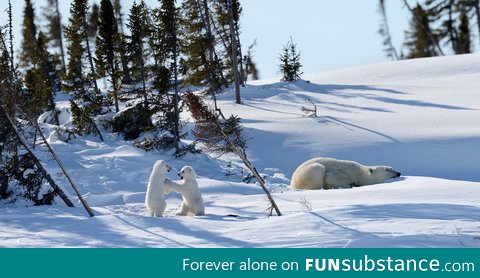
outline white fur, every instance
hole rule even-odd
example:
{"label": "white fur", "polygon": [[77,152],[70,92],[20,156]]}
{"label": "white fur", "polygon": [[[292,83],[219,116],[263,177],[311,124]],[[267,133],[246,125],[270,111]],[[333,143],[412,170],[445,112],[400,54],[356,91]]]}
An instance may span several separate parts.
{"label": "white fur", "polygon": [[196,216],[205,215],[205,209],[203,199],[199,189],[198,184],[196,178],[196,174],[194,170],[191,166],[184,166],[178,174],[182,180],[175,182],[168,180],[166,182],[166,192],[170,191],[174,191],[182,194],[183,201],[182,203],[180,212],[177,213],[177,215],[186,215],[190,213]]}
{"label": "white fur", "polygon": [[346,188],[381,183],[388,179],[392,178],[399,177],[400,173],[387,166],[365,166],[353,161],[339,160],[332,158],[322,158],[321,157],[311,159],[305,162],[298,167],[293,174],[291,181],[291,189],[315,189]]}
{"label": "white fur", "polygon": [[171,167],[166,164],[163,160],[159,160],[155,162],[148,183],[145,202],[146,206],[150,213],[151,217],[162,217],[164,211],[166,207],[166,203],[164,199],[164,191],[167,178],[166,177],[166,173],[171,170]]}

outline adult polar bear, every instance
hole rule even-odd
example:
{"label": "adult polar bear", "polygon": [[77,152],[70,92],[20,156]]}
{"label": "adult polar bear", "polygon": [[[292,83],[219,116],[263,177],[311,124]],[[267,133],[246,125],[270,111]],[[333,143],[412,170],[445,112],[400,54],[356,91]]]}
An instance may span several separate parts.
{"label": "adult polar bear", "polygon": [[388,179],[399,177],[400,173],[387,166],[365,166],[353,161],[335,159],[318,157],[309,160],[300,165],[293,174],[291,181],[291,189],[314,189],[349,188],[355,186],[360,186],[381,183]]}

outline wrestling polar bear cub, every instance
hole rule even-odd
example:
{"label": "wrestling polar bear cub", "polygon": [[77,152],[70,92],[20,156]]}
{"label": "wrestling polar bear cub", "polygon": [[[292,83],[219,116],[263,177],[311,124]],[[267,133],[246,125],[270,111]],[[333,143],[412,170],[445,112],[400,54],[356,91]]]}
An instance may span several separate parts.
{"label": "wrestling polar bear cub", "polygon": [[356,186],[360,186],[381,183],[388,179],[400,177],[400,173],[387,166],[365,166],[353,161],[339,160],[332,158],[322,158],[321,157],[311,159],[305,162],[298,167],[293,174],[291,181],[291,189],[315,189],[348,188]]}
{"label": "wrestling polar bear cub", "polygon": [[147,191],[145,200],[145,204],[150,213],[151,216],[162,217],[166,207],[166,203],[164,199],[164,193],[167,179],[166,175],[172,168],[162,160],[155,161],[148,183]]}
{"label": "wrestling polar bear cub", "polygon": [[199,189],[198,184],[196,178],[196,174],[194,170],[191,166],[184,166],[178,174],[182,181],[178,182],[174,182],[167,179],[166,181],[167,191],[171,190],[182,194],[183,201],[181,205],[181,211],[176,215],[182,215],[184,216],[190,213],[196,216],[205,215],[205,209],[203,199]]}

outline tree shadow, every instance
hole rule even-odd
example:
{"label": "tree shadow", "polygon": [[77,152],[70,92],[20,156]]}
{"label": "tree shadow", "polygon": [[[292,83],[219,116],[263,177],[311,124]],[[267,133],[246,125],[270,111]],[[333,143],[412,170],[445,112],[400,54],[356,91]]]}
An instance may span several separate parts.
{"label": "tree shadow", "polygon": [[380,132],[367,128],[357,125],[349,123],[345,121],[339,120],[338,118],[330,116],[322,116],[317,118],[319,123],[326,123],[330,122],[350,127],[357,129],[363,130],[374,134],[382,137],[392,142],[399,143],[400,141],[390,136]]}
{"label": "tree shadow", "polygon": [[[361,98],[386,103],[409,106],[422,107],[427,107],[454,110],[474,110],[474,109],[458,106],[443,104],[411,99],[402,99],[379,95],[378,93],[401,96],[406,96],[412,94],[393,89],[375,86],[352,84],[318,84],[302,80],[292,82],[280,82],[268,85],[250,85],[261,90],[253,90],[245,92],[241,97],[248,99],[266,98],[279,95],[286,92],[293,92],[297,95],[301,96],[304,92],[333,96],[346,99]],[[335,102],[332,103],[324,102],[324,104],[371,111],[386,112],[392,112],[381,108],[354,106],[350,106]],[[310,96],[304,95],[307,99]],[[323,101],[319,101],[320,106]],[[290,97],[283,95],[288,99]]]}
{"label": "tree shadow", "polygon": [[384,219],[392,219],[396,218],[430,220],[461,220],[475,222],[480,222],[480,208],[475,206],[456,204],[434,203],[400,203],[398,204],[363,205],[356,205],[349,209],[349,214],[357,218],[371,218],[379,220]]}

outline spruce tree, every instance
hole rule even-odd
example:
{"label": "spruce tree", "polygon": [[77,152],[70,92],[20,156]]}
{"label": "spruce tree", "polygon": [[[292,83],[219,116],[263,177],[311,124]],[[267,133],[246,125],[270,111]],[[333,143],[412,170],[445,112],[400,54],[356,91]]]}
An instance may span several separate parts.
{"label": "spruce tree", "polygon": [[462,11],[460,15],[459,21],[460,21],[458,29],[458,53],[461,54],[471,53],[471,36],[469,23],[469,19],[466,12]]}
{"label": "spruce tree", "polygon": [[47,51],[46,38],[41,31],[36,41],[36,47],[33,56],[33,65],[32,69],[28,70],[25,76],[26,93],[25,102],[27,117],[29,119],[36,120],[40,113],[47,111],[51,111],[51,117],[48,119],[50,123],[58,125],[59,123],[57,114],[55,110],[55,103],[54,99],[55,95],[59,90],[60,82],[56,68],[57,60]]}
{"label": "spruce tree", "polygon": [[113,7],[110,0],[102,0],[99,13],[98,24],[99,29],[96,41],[96,58],[97,74],[101,77],[109,76],[113,89],[113,95],[116,112],[120,111],[119,110],[118,97],[120,84],[118,84],[119,75],[117,57],[117,51],[119,48],[119,37],[116,19],[115,19]]}
{"label": "spruce tree", "polygon": [[436,46],[438,43],[438,37],[434,35],[432,30],[430,26],[431,24],[431,19],[429,14],[420,4],[416,4],[418,5],[412,10],[412,18],[410,21],[410,30],[406,32],[406,40],[404,44],[407,48],[408,52],[406,56],[407,59],[416,58],[437,56],[438,54]]}
{"label": "spruce tree", "polygon": [[[158,99],[159,104],[164,107],[163,112],[164,116],[161,124],[161,128],[169,131],[172,135],[173,146],[179,151],[180,134],[179,111],[178,65],[179,47],[179,40],[177,35],[179,26],[179,13],[174,0],[160,0],[160,7],[156,12],[155,18],[157,23],[155,30],[156,40],[156,52],[159,57],[158,61],[162,64],[156,72],[155,84],[159,94]],[[167,99],[167,105],[162,105],[162,99]],[[173,95],[169,97],[169,91],[173,89]]]}
{"label": "spruce tree", "polygon": [[124,88],[122,90],[125,94],[132,93],[139,96],[143,100],[128,107],[116,115],[110,122],[110,124],[114,132],[121,132],[126,140],[136,139],[142,132],[153,129],[151,117],[153,112],[151,109],[151,95],[147,87],[147,82],[150,82],[149,66],[147,62],[151,52],[147,45],[150,40],[151,27],[148,14],[149,10],[143,0],[140,3],[134,2],[130,10],[127,26],[131,34],[127,38],[125,46],[125,54],[129,61],[128,68],[129,77],[123,79],[123,84]]}
{"label": "spruce tree", "polygon": [[60,58],[62,71],[65,76],[66,72],[66,62],[64,50],[63,45],[62,26],[61,19],[61,13],[60,15],[58,0],[48,0],[46,9],[45,7],[44,15],[47,21],[47,38],[51,46],[58,49],[58,51]]}
{"label": "spruce tree", "polygon": [[241,45],[239,39],[238,30],[239,10],[240,10],[238,1],[232,0],[228,0],[229,16],[230,14],[229,21],[230,36],[231,46],[231,58],[234,78],[235,90],[236,103],[241,104],[240,88],[240,84],[243,83],[240,74],[243,70],[238,69],[242,65],[241,60],[241,54],[240,47]]}
{"label": "spruce tree", "polygon": [[215,110],[218,110],[216,102],[216,93],[220,91],[223,86],[227,86],[222,70],[222,66],[215,50],[216,41],[212,29],[212,24],[210,10],[207,0],[186,0],[182,2],[181,9],[182,12],[180,26],[181,24],[182,44],[181,51],[183,55],[182,66],[184,74],[184,83],[187,85],[199,86],[207,88],[207,93],[212,95],[214,99]]}
{"label": "spruce tree", "polygon": [[[66,76],[63,85],[65,91],[71,92],[72,96],[71,104],[73,121],[77,127],[76,132],[82,134],[97,134],[102,140],[102,137],[92,117],[101,112],[103,100],[96,85],[96,78],[94,71],[92,59],[87,59],[89,48],[88,36],[86,30],[86,17],[88,6],[86,0],[74,0],[71,5],[69,21],[69,25],[65,27],[65,34],[68,45],[67,50],[69,57]],[[84,62],[89,62],[90,66],[90,78],[86,74],[87,72],[84,67]],[[92,91],[91,84],[95,85]],[[90,83],[87,80],[89,79],[93,81]]]}
{"label": "spruce tree", "polygon": [[302,66],[300,62],[300,52],[297,51],[296,46],[292,39],[283,47],[282,53],[281,53],[279,58],[280,62],[280,71],[283,76],[282,80],[288,82],[297,80],[301,79],[301,73],[302,75],[301,68]]}
{"label": "spruce tree", "polygon": [[121,2],[120,0],[113,0],[113,6],[115,14],[115,17],[117,21],[117,29],[119,34],[118,41],[119,41],[118,48],[118,52],[120,56],[121,66],[122,66],[121,71],[122,81],[125,80],[128,84],[130,76],[128,68],[128,59],[126,55],[126,39],[124,29],[124,25],[122,9]]}
{"label": "spruce tree", "polygon": [[146,47],[147,40],[150,34],[151,29],[148,22],[147,17],[148,10],[146,5],[143,0],[138,5],[135,1],[131,8],[127,25],[128,29],[129,27],[130,35],[127,39],[126,50],[126,54],[130,62],[129,73],[130,73],[134,88],[141,84],[141,94],[143,97],[143,102],[145,110],[148,110],[148,98],[146,82],[148,81],[147,62],[148,49]]}
{"label": "spruce tree", "polygon": [[119,32],[123,34],[124,33],[123,26],[123,15],[122,11],[121,0],[113,0],[113,6],[115,14],[116,21]]}
{"label": "spruce tree", "polygon": [[[67,73],[65,78],[64,91],[73,92],[75,98],[80,97],[85,93],[85,78],[84,67],[85,51],[83,31],[83,19],[85,15],[87,6],[85,0],[74,0],[71,5],[70,12],[69,23],[65,28],[65,36],[68,44],[67,49],[68,56],[69,58],[67,66]],[[93,101],[93,96],[91,98]]]}
{"label": "spruce tree", "polygon": [[[14,119],[26,116],[22,109],[24,100],[19,92],[22,86],[21,81],[17,78],[18,74],[10,64],[13,60],[13,51],[9,53],[7,49],[7,44],[3,31],[0,29],[0,202],[14,202],[19,199],[23,199],[34,205],[52,204],[56,195],[59,193],[58,188],[54,189],[46,187],[46,182],[50,177],[33,153],[27,147],[25,140],[22,139],[22,135],[16,127],[23,123]],[[11,7],[9,4],[9,12],[11,15]]]}
{"label": "spruce tree", "polygon": [[[99,17],[100,9],[98,5],[99,4],[94,3],[91,7],[91,9],[89,13],[88,12],[87,27],[87,33],[90,40],[95,40],[97,36],[97,34],[99,27]],[[115,25],[115,22],[111,23]]]}
{"label": "spruce tree", "polygon": [[249,47],[247,53],[243,58],[244,70],[245,71],[243,75],[244,77],[244,83],[246,83],[248,79],[249,76],[251,76],[252,80],[258,80],[259,78],[259,73],[255,63],[253,60],[253,48],[256,44],[256,39]]}
{"label": "spruce tree", "polygon": [[35,50],[35,45],[37,30],[35,23],[35,14],[34,9],[30,0],[25,0],[25,6],[23,14],[23,22],[22,37],[23,37],[21,50],[20,57],[20,62],[21,66],[27,69],[31,67],[32,63],[32,57]]}
{"label": "spruce tree", "polygon": [[383,49],[387,56],[393,60],[399,60],[399,57],[395,48],[393,45],[389,27],[386,10],[385,4],[385,0],[379,0],[378,10],[381,16],[381,22],[379,32],[383,39],[383,43],[384,49]]}
{"label": "spruce tree", "polygon": [[259,80],[259,72],[255,63],[253,60],[253,57],[250,55],[245,55],[243,61],[245,69],[244,76],[245,80],[243,81],[246,83],[248,79],[249,76],[251,76],[251,79],[254,80]]}
{"label": "spruce tree", "polygon": [[214,25],[215,29],[223,44],[223,60],[224,68],[227,72],[226,76],[228,83],[235,83],[236,98],[238,104],[239,103],[240,97],[240,86],[244,86],[244,66],[242,62],[242,55],[240,39],[239,21],[242,10],[240,3],[236,0],[220,0],[215,2],[215,12],[216,20]]}

